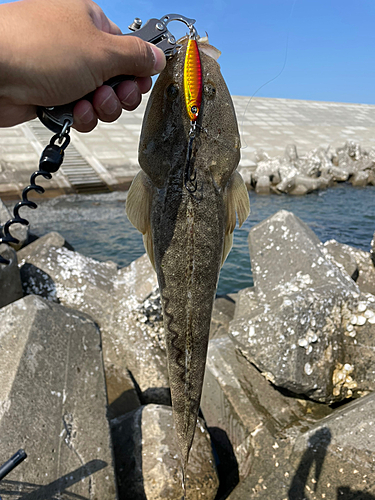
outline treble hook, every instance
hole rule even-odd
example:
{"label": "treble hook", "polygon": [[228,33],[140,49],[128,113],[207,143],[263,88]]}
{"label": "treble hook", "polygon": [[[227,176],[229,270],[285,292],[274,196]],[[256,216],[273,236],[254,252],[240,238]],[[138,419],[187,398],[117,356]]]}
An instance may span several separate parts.
{"label": "treble hook", "polygon": [[[186,182],[185,185],[185,187],[187,191],[191,194],[194,194],[197,190],[197,180],[193,185],[192,187],[189,187]],[[191,182],[190,179],[189,182]]]}
{"label": "treble hook", "polygon": [[[194,169],[193,174],[190,174],[189,169],[190,164],[187,164],[187,167],[185,173],[185,187],[189,193],[193,193],[197,191],[197,183],[196,179],[197,175],[196,169]],[[189,184],[193,185],[192,186],[191,188],[188,184]]]}
{"label": "treble hook", "polygon": [[[189,142],[188,147],[186,164],[185,171],[184,185],[188,192],[192,194],[197,191],[197,183],[196,179],[197,177],[197,173],[195,167],[192,173],[190,171],[192,152],[193,142],[195,138],[195,133],[196,123],[191,121],[191,128],[189,132]],[[188,185],[190,183],[192,187]]]}

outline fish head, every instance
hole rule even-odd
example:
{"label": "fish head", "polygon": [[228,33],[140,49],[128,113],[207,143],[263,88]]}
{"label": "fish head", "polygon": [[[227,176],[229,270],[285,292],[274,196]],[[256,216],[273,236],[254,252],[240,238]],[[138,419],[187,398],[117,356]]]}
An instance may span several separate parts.
{"label": "fish head", "polygon": [[[139,147],[139,164],[157,188],[162,188],[173,171],[183,168],[186,161],[191,123],[185,104],[184,85],[184,66],[187,46],[185,42],[169,61],[156,81],[148,102],[144,117]],[[196,122],[196,142],[194,151],[196,168],[206,169],[219,189],[225,188],[240,159],[240,140],[235,112],[229,91],[221,74],[219,65],[215,59],[218,51],[206,43],[198,43],[202,72],[202,84],[203,88],[201,105]]]}

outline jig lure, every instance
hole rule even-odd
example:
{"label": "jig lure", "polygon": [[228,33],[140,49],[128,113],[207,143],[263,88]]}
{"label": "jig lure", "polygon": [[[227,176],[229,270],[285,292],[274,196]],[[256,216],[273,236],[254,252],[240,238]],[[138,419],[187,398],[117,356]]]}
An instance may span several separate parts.
{"label": "jig lure", "polygon": [[194,34],[189,37],[186,53],[184,67],[184,86],[185,100],[187,112],[192,122],[197,120],[201,104],[202,96],[202,72],[201,63],[197,41]]}
{"label": "jig lure", "polygon": [[194,26],[190,26],[190,34],[187,46],[184,64],[184,89],[186,109],[191,122],[189,134],[189,140],[185,171],[184,186],[191,195],[197,191],[196,171],[193,166],[192,156],[193,148],[193,144],[196,134],[196,123],[201,106],[202,96],[202,70],[196,32]]}

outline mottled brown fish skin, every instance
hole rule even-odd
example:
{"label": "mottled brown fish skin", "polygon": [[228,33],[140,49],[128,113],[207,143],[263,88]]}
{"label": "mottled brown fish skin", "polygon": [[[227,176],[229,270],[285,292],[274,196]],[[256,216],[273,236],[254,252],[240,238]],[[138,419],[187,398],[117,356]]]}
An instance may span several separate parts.
{"label": "mottled brown fish skin", "polygon": [[[162,302],[168,358],[169,375],[175,424],[181,450],[186,462],[192,444],[201,395],[206,357],[211,315],[221,263],[225,225],[223,198],[209,180],[209,174],[202,169],[197,174],[198,185],[203,184],[198,195],[205,199],[205,203],[196,199],[182,186],[181,175],[176,175],[177,190],[173,178],[165,190],[155,198],[151,217],[153,232],[155,262]],[[157,210],[158,204],[164,210]]]}
{"label": "mottled brown fish skin", "polygon": [[[139,161],[142,169],[147,175],[141,174],[145,197],[150,200],[148,204],[150,227],[132,221],[138,218],[136,211],[127,208],[129,219],[144,233],[145,245],[156,269],[162,302],[167,350],[169,375],[175,426],[185,468],[194,436],[202,389],[206,359],[211,316],[223,254],[224,241],[228,219],[226,204],[227,187],[240,158],[240,142],[236,118],[231,98],[216,61],[201,51],[204,88],[200,113],[197,124],[197,135],[193,147],[193,165],[196,171],[197,191],[191,194],[184,185],[184,178],[189,137],[190,121],[185,108],[183,85],[183,69],[186,49],[184,45],[167,65],[155,84],[146,109],[139,147]],[[129,206],[138,191],[134,188],[134,195],[129,193],[128,200]]]}

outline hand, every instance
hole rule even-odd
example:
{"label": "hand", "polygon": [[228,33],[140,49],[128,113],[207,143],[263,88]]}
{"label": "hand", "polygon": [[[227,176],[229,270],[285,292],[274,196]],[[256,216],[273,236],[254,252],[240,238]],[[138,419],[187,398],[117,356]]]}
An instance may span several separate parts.
{"label": "hand", "polygon": [[[165,65],[165,54],[156,47],[136,37],[115,36],[121,34],[120,29],[106,17],[100,7],[90,0],[24,0],[13,3],[0,5],[0,126],[12,126],[36,118],[36,106],[55,106],[73,102],[95,89],[93,104],[83,100],[79,101],[74,108],[74,127],[81,132],[88,132],[96,126],[98,119],[108,122],[116,120],[124,109],[133,110],[140,104],[142,94],[148,92],[151,87],[151,76],[161,71]],[[121,74],[134,75],[136,81],[125,81],[118,85],[115,91],[102,83],[110,78]]]}

